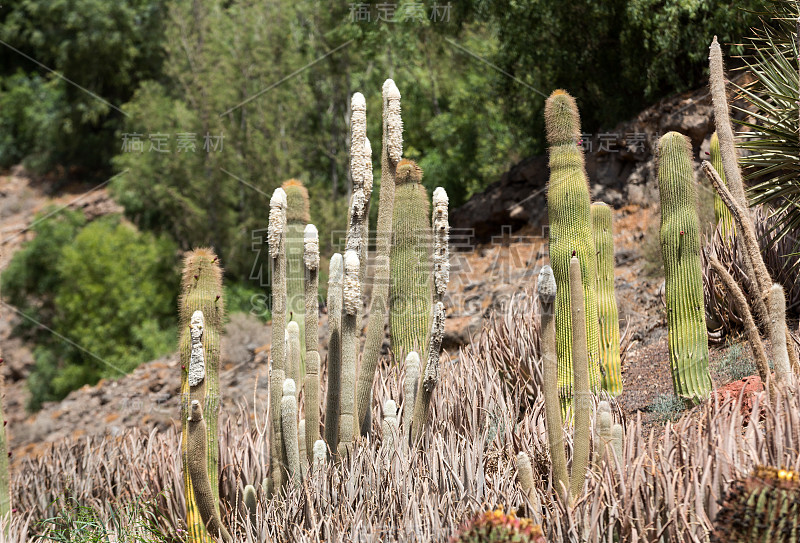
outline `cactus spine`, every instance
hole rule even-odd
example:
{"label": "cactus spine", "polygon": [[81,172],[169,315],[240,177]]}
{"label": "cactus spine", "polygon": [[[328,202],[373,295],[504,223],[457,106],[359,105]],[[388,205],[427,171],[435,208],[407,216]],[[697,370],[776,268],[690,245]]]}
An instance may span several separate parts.
{"label": "cactus spine", "polygon": [[189,458],[188,466],[194,495],[199,513],[205,527],[216,539],[221,539],[227,543],[232,542],[232,538],[221,522],[218,507],[218,497],[214,491],[209,479],[209,473],[207,461],[207,430],[200,401],[193,398],[190,408],[190,415],[187,419],[187,446]]}
{"label": "cactus spine", "polygon": [[405,373],[402,420],[403,430],[402,434],[407,444],[409,442],[410,432],[416,395],[420,374],[420,357],[416,352],[412,351],[406,356],[405,363]]}
{"label": "cactus spine", "polygon": [[415,162],[403,158],[397,166],[395,197],[392,227],[394,242],[391,247],[391,277],[390,314],[391,346],[395,356],[403,356],[415,350],[423,354],[429,328],[432,303],[432,273],[431,250],[432,240],[427,191],[421,183],[423,172]]}
{"label": "cactus spine", "polygon": [[557,287],[552,268],[548,265],[544,265],[540,271],[538,278],[537,287],[541,324],[541,346],[543,370],[543,391],[545,402],[545,413],[552,468],[552,484],[558,494],[568,493],[569,485],[563,435],[563,422],[561,413],[559,389],[557,381],[558,377],[555,314],[555,305],[557,297]]}
{"label": "cactus spine", "polygon": [[573,500],[582,492],[590,455],[590,420],[592,408],[592,400],[589,382],[589,364],[587,342],[587,331],[585,314],[584,289],[581,274],[581,265],[578,257],[572,257],[570,261],[569,277],[570,293],[570,307],[572,314],[572,358],[574,377],[574,400],[573,404],[575,409],[573,445],[573,461],[570,482],[570,487]]}
{"label": "cactus spine", "polygon": [[[286,279],[287,283],[287,310],[292,322],[296,322],[299,326],[301,351],[299,351],[301,363],[298,367],[302,370],[306,349],[303,332],[305,307],[304,294],[304,228],[310,221],[309,200],[308,191],[301,181],[293,178],[281,184],[287,196],[285,246],[287,265]],[[299,385],[303,382],[292,377]]]}
{"label": "cactus spine", "polygon": [[298,409],[296,393],[296,386],[293,379],[289,378],[284,381],[282,389],[283,395],[281,401],[281,425],[284,442],[289,478],[295,485],[299,485],[301,480],[301,474],[299,448],[298,433]]}
{"label": "cactus spine", "polygon": [[687,402],[696,403],[709,396],[712,385],[708,368],[708,339],[705,320],[700,259],[699,221],[696,209],[696,201],[690,145],[686,137],[676,132],[669,132],[660,138],[658,152],[658,175],[661,204],[661,217],[660,240],[665,271],[667,316],[669,341],[669,352],[675,395]]}
{"label": "cactus spine", "polygon": [[391,232],[394,200],[396,168],[402,156],[402,122],[399,90],[391,79],[387,79],[384,83],[382,91],[383,113],[383,134],[381,168],[381,180],[377,223],[375,271],[365,343],[360,372],[358,377],[356,419],[362,435],[366,435],[371,427],[371,407],[372,387],[383,340],[388,309]]}
{"label": "cactus spine", "polygon": [[306,371],[304,392],[305,402],[305,416],[307,423],[300,439],[304,440],[308,463],[312,461],[312,454],[314,443],[320,438],[319,429],[319,384],[320,358],[318,350],[319,320],[318,285],[319,261],[319,242],[317,228],[310,223],[304,230],[305,301],[305,343],[306,349],[305,367]]}
{"label": "cactus spine", "polygon": [[286,361],[285,342],[286,316],[286,263],[285,244],[287,195],[281,187],[274,191],[270,201],[268,239],[272,268],[272,295],[273,299],[272,318],[271,366],[270,370],[270,407],[272,430],[272,437],[270,445],[271,482],[273,486],[273,493],[277,494],[285,480],[284,469],[285,459],[280,416],[280,410]]}
{"label": "cactus spine", "polygon": [[[723,236],[731,236],[735,234],[735,228],[733,218],[730,212],[720,197],[719,194],[715,193],[714,200],[715,221]],[[720,149],[719,139],[715,130],[710,139],[710,160],[712,164],[719,173],[723,182],[725,182],[725,177]]]}
{"label": "cactus spine", "polygon": [[594,244],[597,252],[597,262],[596,285],[599,322],[599,350],[602,388],[614,397],[622,392],[619,319],[614,287],[614,255],[612,213],[611,208],[603,202],[591,203],[591,215]]}
{"label": "cactus spine", "polygon": [[341,254],[337,253],[331,257],[329,268],[329,277],[327,301],[329,324],[327,396],[325,415],[324,439],[332,453],[337,450],[339,435],[339,423],[341,372],[341,339],[343,283],[343,259]]}
{"label": "cactus spine", "polygon": [[355,428],[355,377],[357,365],[358,341],[358,325],[357,320],[361,303],[361,288],[359,279],[360,265],[358,254],[355,250],[347,250],[344,259],[344,272],[342,334],[340,397],[338,453],[340,457],[346,456],[351,451]]}
{"label": "cactus spine", "polygon": [[580,120],[575,100],[563,90],[555,90],[545,103],[545,117],[549,150],[550,177],[547,194],[548,212],[550,228],[550,257],[557,285],[556,335],[559,366],[558,383],[562,400],[562,409],[566,408],[572,396],[572,330],[569,289],[569,265],[571,256],[577,256],[580,262],[586,305],[585,315],[588,345],[590,387],[595,390],[599,384],[599,357],[598,346],[599,326],[597,301],[595,293],[596,258],[590,222],[590,197],[582,150],[578,143],[580,135]]}
{"label": "cactus spine", "polygon": [[190,472],[190,463],[201,461],[190,457],[188,437],[192,400],[197,400],[204,413],[203,426],[206,430],[206,442],[202,450],[212,497],[216,505],[218,498],[218,442],[217,425],[220,396],[219,391],[220,336],[224,314],[222,294],[222,273],[217,256],[210,249],[200,248],[189,253],[184,260],[181,291],[179,302],[180,360],[182,367],[181,384],[182,458],[187,509],[187,527],[190,542],[205,542],[210,541],[193,488],[193,482]]}

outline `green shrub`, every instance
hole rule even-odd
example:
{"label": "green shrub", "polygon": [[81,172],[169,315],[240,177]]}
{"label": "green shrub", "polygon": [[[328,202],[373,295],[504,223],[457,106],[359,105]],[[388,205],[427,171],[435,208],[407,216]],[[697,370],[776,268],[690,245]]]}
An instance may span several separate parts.
{"label": "green shrub", "polygon": [[719,365],[719,371],[730,381],[737,381],[757,373],[756,367],[747,347],[742,344],[737,343],[730,346]]}
{"label": "green shrub", "polygon": [[674,421],[678,419],[685,408],[683,401],[671,392],[667,393],[659,394],[654,401],[649,407],[649,411],[656,414],[657,418],[662,422],[670,421]]}

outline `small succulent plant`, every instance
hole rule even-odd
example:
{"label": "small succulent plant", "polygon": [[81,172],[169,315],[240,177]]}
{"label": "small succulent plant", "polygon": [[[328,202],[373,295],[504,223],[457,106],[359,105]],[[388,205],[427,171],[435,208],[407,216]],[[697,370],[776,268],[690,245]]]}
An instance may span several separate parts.
{"label": "small succulent plant", "polygon": [[518,518],[514,512],[505,513],[501,508],[493,510],[480,513],[467,523],[459,533],[450,540],[451,543],[497,543],[506,542],[535,543],[546,543],[541,527],[528,518]]}

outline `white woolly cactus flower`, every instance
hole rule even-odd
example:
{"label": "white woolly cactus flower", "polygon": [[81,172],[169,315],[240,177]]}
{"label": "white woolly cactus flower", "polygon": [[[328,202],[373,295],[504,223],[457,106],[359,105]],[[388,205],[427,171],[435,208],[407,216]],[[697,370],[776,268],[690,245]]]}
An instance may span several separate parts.
{"label": "white woolly cactus flower", "polygon": [[361,93],[355,93],[352,98],[351,103],[351,138],[350,161],[351,173],[355,190],[364,186],[368,168],[371,169],[369,162],[369,156],[366,152],[365,146],[366,134],[366,106],[364,98]]}
{"label": "white woolly cactus flower", "polygon": [[203,345],[202,340],[204,329],[204,315],[202,311],[197,310],[191,315],[190,326],[191,345],[188,378],[189,387],[193,387],[199,385],[205,378],[205,366]]}
{"label": "white woolly cactus flower", "polygon": [[545,303],[551,304],[555,302],[557,286],[552,269],[550,265],[544,265],[541,269],[538,277],[537,286],[537,293],[540,299]]}
{"label": "white woolly cactus flower", "polygon": [[446,192],[444,188],[438,186],[433,193],[433,220],[434,246],[433,262],[434,266],[434,281],[436,292],[439,297],[443,297],[447,289],[450,276],[449,247],[449,229],[448,208],[449,200]]}
{"label": "white woolly cactus flower", "polygon": [[319,240],[317,228],[312,223],[305,226],[304,235],[304,253],[303,257],[305,266],[310,270],[316,270],[319,266]]}
{"label": "white woolly cactus flower", "polygon": [[365,169],[363,181],[363,188],[366,198],[369,199],[373,189],[373,180],[372,157],[372,148],[369,139],[365,137],[364,140],[364,165]]}
{"label": "white woolly cactus flower", "polygon": [[399,91],[393,80],[387,79],[384,83],[383,87],[384,117],[384,122],[386,133],[386,137],[389,159],[396,164],[401,159],[403,150],[402,124],[400,100],[401,96]]}
{"label": "white woolly cactus flower", "polygon": [[423,386],[427,391],[431,391],[435,387],[439,380],[439,359],[444,332],[445,324],[445,314],[443,302],[439,301],[434,307],[433,320],[431,326],[429,353],[428,361],[425,370]]}
{"label": "white woolly cactus flower", "polygon": [[286,226],[287,197],[285,191],[279,187],[274,192],[270,200],[270,209],[268,231],[268,241],[270,252],[272,258],[277,258],[281,248],[281,244]]}
{"label": "white woolly cactus flower", "polygon": [[344,273],[343,304],[346,312],[350,315],[356,315],[361,304],[361,289],[359,277],[360,265],[359,257],[356,251],[352,250],[348,250],[345,254],[344,261]]}

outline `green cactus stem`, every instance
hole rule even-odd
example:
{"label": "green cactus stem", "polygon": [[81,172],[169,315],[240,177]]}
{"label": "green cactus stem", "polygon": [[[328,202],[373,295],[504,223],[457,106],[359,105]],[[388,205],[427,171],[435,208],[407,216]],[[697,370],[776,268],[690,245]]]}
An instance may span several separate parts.
{"label": "green cactus stem", "polygon": [[584,289],[581,274],[581,265],[578,257],[572,257],[570,261],[569,278],[570,298],[570,307],[572,314],[572,358],[574,378],[574,407],[575,411],[574,420],[573,455],[572,469],[570,477],[570,487],[573,501],[582,493],[590,457],[590,421],[592,409],[592,395],[590,391],[586,320],[584,316],[585,312]]}
{"label": "green cactus stem", "polygon": [[179,340],[180,362],[182,369],[181,380],[182,459],[187,510],[187,530],[190,543],[211,541],[199,512],[189,471],[188,424],[192,399],[198,400],[204,412],[204,426],[207,430],[205,452],[209,483],[215,503],[218,498],[218,415],[220,403],[219,380],[220,348],[220,337],[224,315],[224,301],[222,297],[222,271],[217,257],[211,249],[199,248],[188,253],[184,259],[179,307]]}
{"label": "green cactus stem", "polygon": [[552,468],[552,486],[556,489],[557,493],[563,496],[569,492],[569,485],[564,440],[563,422],[561,412],[561,403],[557,381],[558,372],[556,339],[555,308],[557,287],[552,269],[548,264],[541,268],[538,278],[537,287],[541,325],[541,345],[543,393],[545,406],[545,415]]}
{"label": "green cactus stem", "polygon": [[286,356],[285,347],[285,334],[287,314],[286,299],[287,294],[286,269],[287,264],[285,246],[287,197],[282,188],[277,188],[271,196],[268,235],[268,241],[272,267],[272,295],[273,299],[272,316],[272,329],[270,383],[270,407],[272,430],[272,438],[270,444],[271,481],[274,486],[273,493],[277,494],[285,482],[284,466],[286,465],[280,418],[280,411],[283,383],[285,379]]}
{"label": "green cactus stem", "polygon": [[391,247],[390,326],[391,347],[395,357],[403,357],[412,350],[423,354],[429,330],[432,304],[432,235],[427,191],[421,183],[423,172],[414,161],[403,159],[397,164],[395,197],[392,227],[394,242]]}
{"label": "green cactus stem", "polygon": [[434,310],[429,337],[429,344],[427,354],[427,360],[417,392],[411,429],[411,443],[421,445],[421,439],[425,424],[429,418],[431,398],[440,378],[439,360],[444,333],[445,317],[444,304],[438,301],[434,306]]}
{"label": "green cactus stem", "polygon": [[658,175],[661,204],[660,242],[665,272],[665,286],[669,343],[669,354],[675,395],[689,403],[697,403],[708,397],[712,386],[708,365],[708,340],[705,317],[700,256],[699,221],[696,208],[695,184],[691,160],[691,147],[687,138],[676,132],[669,132],[660,138],[658,150]]}
{"label": "green cactus stem", "polygon": [[409,443],[410,433],[410,428],[412,423],[416,394],[418,386],[420,374],[420,357],[416,352],[412,351],[406,356],[405,363],[404,393],[403,398],[403,407],[402,422],[403,430],[402,435],[406,443]]}
{"label": "green cactus stem", "polygon": [[301,348],[300,333],[300,328],[297,322],[292,321],[287,324],[287,365],[285,375],[289,378],[293,379],[296,383],[300,382],[301,364],[301,359],[300,352]]}
{"label": "green cactus stem", "polygon": [[328,370],[325,418],[324,439],[331,451],[335,452],[338,446],[339,432],[340,393],[341,381],[341,333],[343,306],[343,280],[344,274],[343,259],[341,254],[337,253],[330,258],[328,291],[327,300],[329,337],[328,342]]}
{"label": "green cactus stem", "polygon": [[305,300],[305,344],[306,348],[305,367],[306,371],[304,391],[305,405],[305,417],[308,422],[301,437],[305,442],[304,449],[307,453],[307,462],[311,462],[314,442],[320,437],[319,424],[320,420],[319,389],[320,358],[318,350],[319,336],[319,309],[318,294],[319,256],[319,242],[317,228],[312,224],[308,224],[304,232]]}
{"label": "green cactus stem", "polygon": [[243,502],[248,515],[249,522],[252,527],[256,527],[256,515],[257,503],[256,490],[253,485],[246,485],[243,492]]}
{"label": "green cactus stem", "polygon": [[226,528],[222,525],[218,509],[218,500],[210,484],[207,460],[207,431],[200,400],[191,400],[190,415],[187,420],[187,443],[189,460],[188,465],[193,490],[199,512],[204,525],[211,535],[228,543],[233,541]]}
{"label": "green cactus stem", "polygon": [[348,456],[352,449],[355,429],[355,381],[357,364],[358,342],[358,325],[357,321],[361,300],[361,288],[359,279],[360,265],[358,254],[355,250],[348,250],[345,255],[344,260],[343,312],[342,321],[342,341],[339,425],[339,442],[337,448],[340,457]]}
{"label": "green cactus stem", "polygon": [[[300,353],[301,361],[300,370],[302,376],[305,352],[307,349],[303,332],[305,322],[304,315],[305,309],[304,282],[304,228],[310,222],[309,199],[308,191],[301,181],[296,179],[290,179],[281,184],[287,198],[285,247],[287,264],[286,280],[287,284],[287,315],[291,315],[291,321],[299,324],[301,348]],[[295,382],[302,384],[303,380]]]}
{"label": "green cactus stem", "polygon": [[[735,235],[735,228],[733,218],[730,212],[718,194],[715,193],[714,202],[715,221],[723,236],[727,237]],[[724,172],[720,148],[719,140],[716,131],[712,134],[710,141],[710,160],[712,164],[719,173],[723,182],[725,182]]]}
{"label": "green cactus stem", "polygon": [[620,338],[618,310],[614,286],[614,254],[612,216],[611,208],[603,202],[591,203],[591,212],[593,239],[597,254],[596,258],[597,262],[596,287],[599,322],[599,350],[602,388],[612,396],[618,396],[623,389],[621,370]]}
{"label": "green cactus stem", "polygon": [[580,120],[575,100],[563,90],[555,90],[547,100],[545,106],[545,117],[549,150],[550,177],[547,195],[548,213],[550,228],[550,258],[557,285],[556,331],[559,373],[558,380],[563,412],[571,401],[572,393],[572,330],[569,289],[569,264],[571,256],[577,256],[580,262],[586,305],[585,315],[588,344],[590,387],[593,391],[600,385],[599,366],[599,325],[596,292],[596,256],[590,221],[590,196],[582,149],[579,145],[580,131]]}
{"label": "green cactus stem", "polygon": [[376,238],[376,250],[374,278],[365,343],[358,380],[356,416],[362,435],[367,435],[371,428],[371,403],[374,378],[383,342],[385,325],[388,313],[390,253],[396,169],[397,165],[401,158],[403,144],[400,93],[392,79],[387,79],[383,86],[383,138],[381,168],[381,178]]}
{"label": "green cactus stem", "polygon": [[282,389],[283,395],[281,401],[281,425],[284,442],[289,478],[295,485],[300,485],[301,479],[298,427],[298,407],[296,393],[296,386],[293,379],[289,378],[284,381]]}

